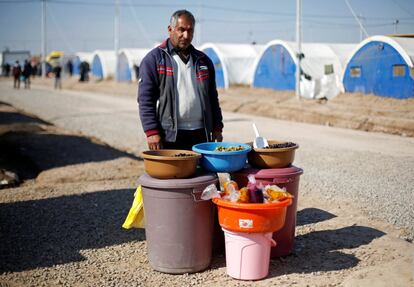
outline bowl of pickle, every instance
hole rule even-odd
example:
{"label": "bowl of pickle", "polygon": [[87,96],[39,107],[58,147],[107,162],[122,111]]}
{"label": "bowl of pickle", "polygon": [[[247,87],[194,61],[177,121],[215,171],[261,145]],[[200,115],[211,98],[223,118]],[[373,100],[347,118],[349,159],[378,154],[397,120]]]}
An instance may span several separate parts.
{"label": "bowl of pickle", "polygon": [[194,145],[192,148],[193,151],[201,154],[200,165],[203,169],[213,172],[232,172],[237,171],[243,168],[247,162],[247,155],[251,149],[250,145],[244,143],[234,142],[207,142]]}
{"label": "bowl of pickle", "polygon": [[300,146],[297,144],[292,142],[286,141],[268,140],[268,146],[261,148],[253,148],[253,143],[248,143],[252,148],[248,155],[248,161],[251,166],[258,168],[262,168],[266,169],[271,168],[281,168],[286,167],[292,164],[294,160],[295,154],[295,150]]}
{"label": "bowl of pickle", "polygon": [[187,150],[176,150],[163,149],[159,150],[150,150],[142,152],[141,156],[144,161],[145,172],[152,177],[156,178],[161,179],[187,178],[192,176],[196,171],[199,159],[201,158],[201,155],[195,152]]}

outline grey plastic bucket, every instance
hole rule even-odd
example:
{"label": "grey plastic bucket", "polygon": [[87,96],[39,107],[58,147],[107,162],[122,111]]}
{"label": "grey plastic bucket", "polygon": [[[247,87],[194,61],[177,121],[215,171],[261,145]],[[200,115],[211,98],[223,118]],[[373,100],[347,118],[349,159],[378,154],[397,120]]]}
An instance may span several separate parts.
{"label": "grey plastic bucket", "polygon": [[157,271],[174,274],[191,273],[204,270],[210,266],[212,255],[213,221],[214,217],[212,200],[202,200],[200,196],[205,187],[211,184],[217,184],[218,180],[217,175],[213,173],[196,173],[193,178],[185,179],[155,179],[146,174],[142,175],[139,179],[142,189],[145,217],[145,229],[149,263]]}

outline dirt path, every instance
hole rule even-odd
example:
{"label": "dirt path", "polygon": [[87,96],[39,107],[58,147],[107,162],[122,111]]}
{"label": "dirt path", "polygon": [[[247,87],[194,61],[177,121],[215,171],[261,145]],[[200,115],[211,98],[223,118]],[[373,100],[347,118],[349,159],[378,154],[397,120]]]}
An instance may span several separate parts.
{"label": "dirt path", "polygon": [[[193,274],[171,275],[153,271],[147,259],[145,235],[143,230],[124,230],[120,227],[130,207],[137,177],[143,172],[142,161],[135,156],[113,148],[96,139],[56,127],[30,114],[25,113],[5,103],[0,103],[0,163],[22,176],[23,183],[19,187],[0,189],[0,217],[2,223],[0,229],[0,286],[251,286],[252,282],[237,281],[226,276],[225,261],[223,255],[215,255],[210,268],[203,272]],[[401,230],[385,222],[371,219],[352,204],[329,200],[315,188],[309,192],[300,193],[296,237],[296,246],[293,254],[285,258],[271,260],[269,276],[253,284],[259,286],[411,286],[414,282],[413,266],[414,244],[401,239]]]}

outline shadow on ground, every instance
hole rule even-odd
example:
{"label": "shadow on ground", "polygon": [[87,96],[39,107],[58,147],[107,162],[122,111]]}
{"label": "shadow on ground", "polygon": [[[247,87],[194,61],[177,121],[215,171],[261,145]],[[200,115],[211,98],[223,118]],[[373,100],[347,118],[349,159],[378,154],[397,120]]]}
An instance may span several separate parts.
{"label": "shadow on ground", "polygon": [[[35,178],[41,172],[53,168],[90,162],[99,162],[106,161],[122,157],[126,157],[139,160],[141,159],[136,156],[123,152],[101,143],[88,138],[71,134],[56,133],[52,125],[39,119],[18,112],[0,111],[0,128],[3,132],[0,133],[0,167],[14,172],[18,174],[21,180],[31,179]],[[7,105],[0,102],[0,107]]]}
{"label": "shadow on ground", "polygon": [[[364,245],[370,244],[376,238],[382,237],[385,233],[376,229],[364,226],[351,225],[343,228],[328,230],[310,232],[306,234],[295,236],[295,247],[291,255],[283,258],[272,259],[269,270],[269,277],[276,277],[284,274],[297,273],[309,273],[321,271],[333,271],[347,269],[351,268],[357,265],[360,260],[353,255],[343,251],[345,249],[354,249]],[[307,208],[298,212],[297,217],[297,226],[316,223],[328,220],[337,216],[321,209],[313,208]]]}
{"label": "shadow on ground", "polygon": [[300,226],[324,221],[337,217],[333,214],[317,208],[304,208],[306,209],[299,210],[297,213],[297,219],[296,226]]}
{"label": "shadow on ground", "polygon": [[76,195],[65,196],[39,200],[0,204],[0,217],[1,221],[0,230],[0,273],[27,270],[42,267],[48,267],[58,264],[81,261],[85,258],[78,252],[83,249],[100,248],[137,240],[145,240],[145,233],[143,229],[124,230],[121,226],[128,212],[134,191],[129,189],[119,189]]}

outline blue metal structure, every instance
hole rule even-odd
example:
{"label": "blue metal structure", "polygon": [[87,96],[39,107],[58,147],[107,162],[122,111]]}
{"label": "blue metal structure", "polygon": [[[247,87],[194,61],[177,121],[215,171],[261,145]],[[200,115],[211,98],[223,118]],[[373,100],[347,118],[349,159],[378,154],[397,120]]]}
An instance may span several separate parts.
{"label": "blue metal structure", "polygon": [[73,75],[80,75],[80,65],[81,61],[79,56],[75,56],[75,58],[73,60]]}
{"label": "blue metal structure", "polygon": [[388,43],[382,41],[375,40],[368,41],[357,50],[347,64],[343,79],[345,91],[350,92],[360,92],[366,94],[372,93],[379,96],[391,97],[401,99],[414,97],[414,77],[412,69],[408,66],[406,61],[399,51],[394,47]]}
{"label": "blue metal structure", "polygon": [[121,53],[118,57],[119,76],[118,80],[121,81],[131,81],[132,79],[132,72],[128,62],[128,59],[125,53]]}
{"label": "blue metal structure", "polygon": [[254,72],[253,87],[260,88],[268,88],[276,90],[295,90],[295,77],[296,65],[289,51],[281,44],[277,44],[268,46],[263,53]]}
{"label": "blue metal structure", "polygon": [[202,51],[212,60],[212,61],[214,65],[215,69],[216,84],[217,88],[226,88],[224,74],[223,64],[220,58],[214,50],[213,48],[207,48]]}
{"label": "blue metal structure", "polygon": [[100,57],[96,54],[93,58],[92,63],[92,68],[91,70],[93,75],[98,78],[103,79],[103,69]]}

